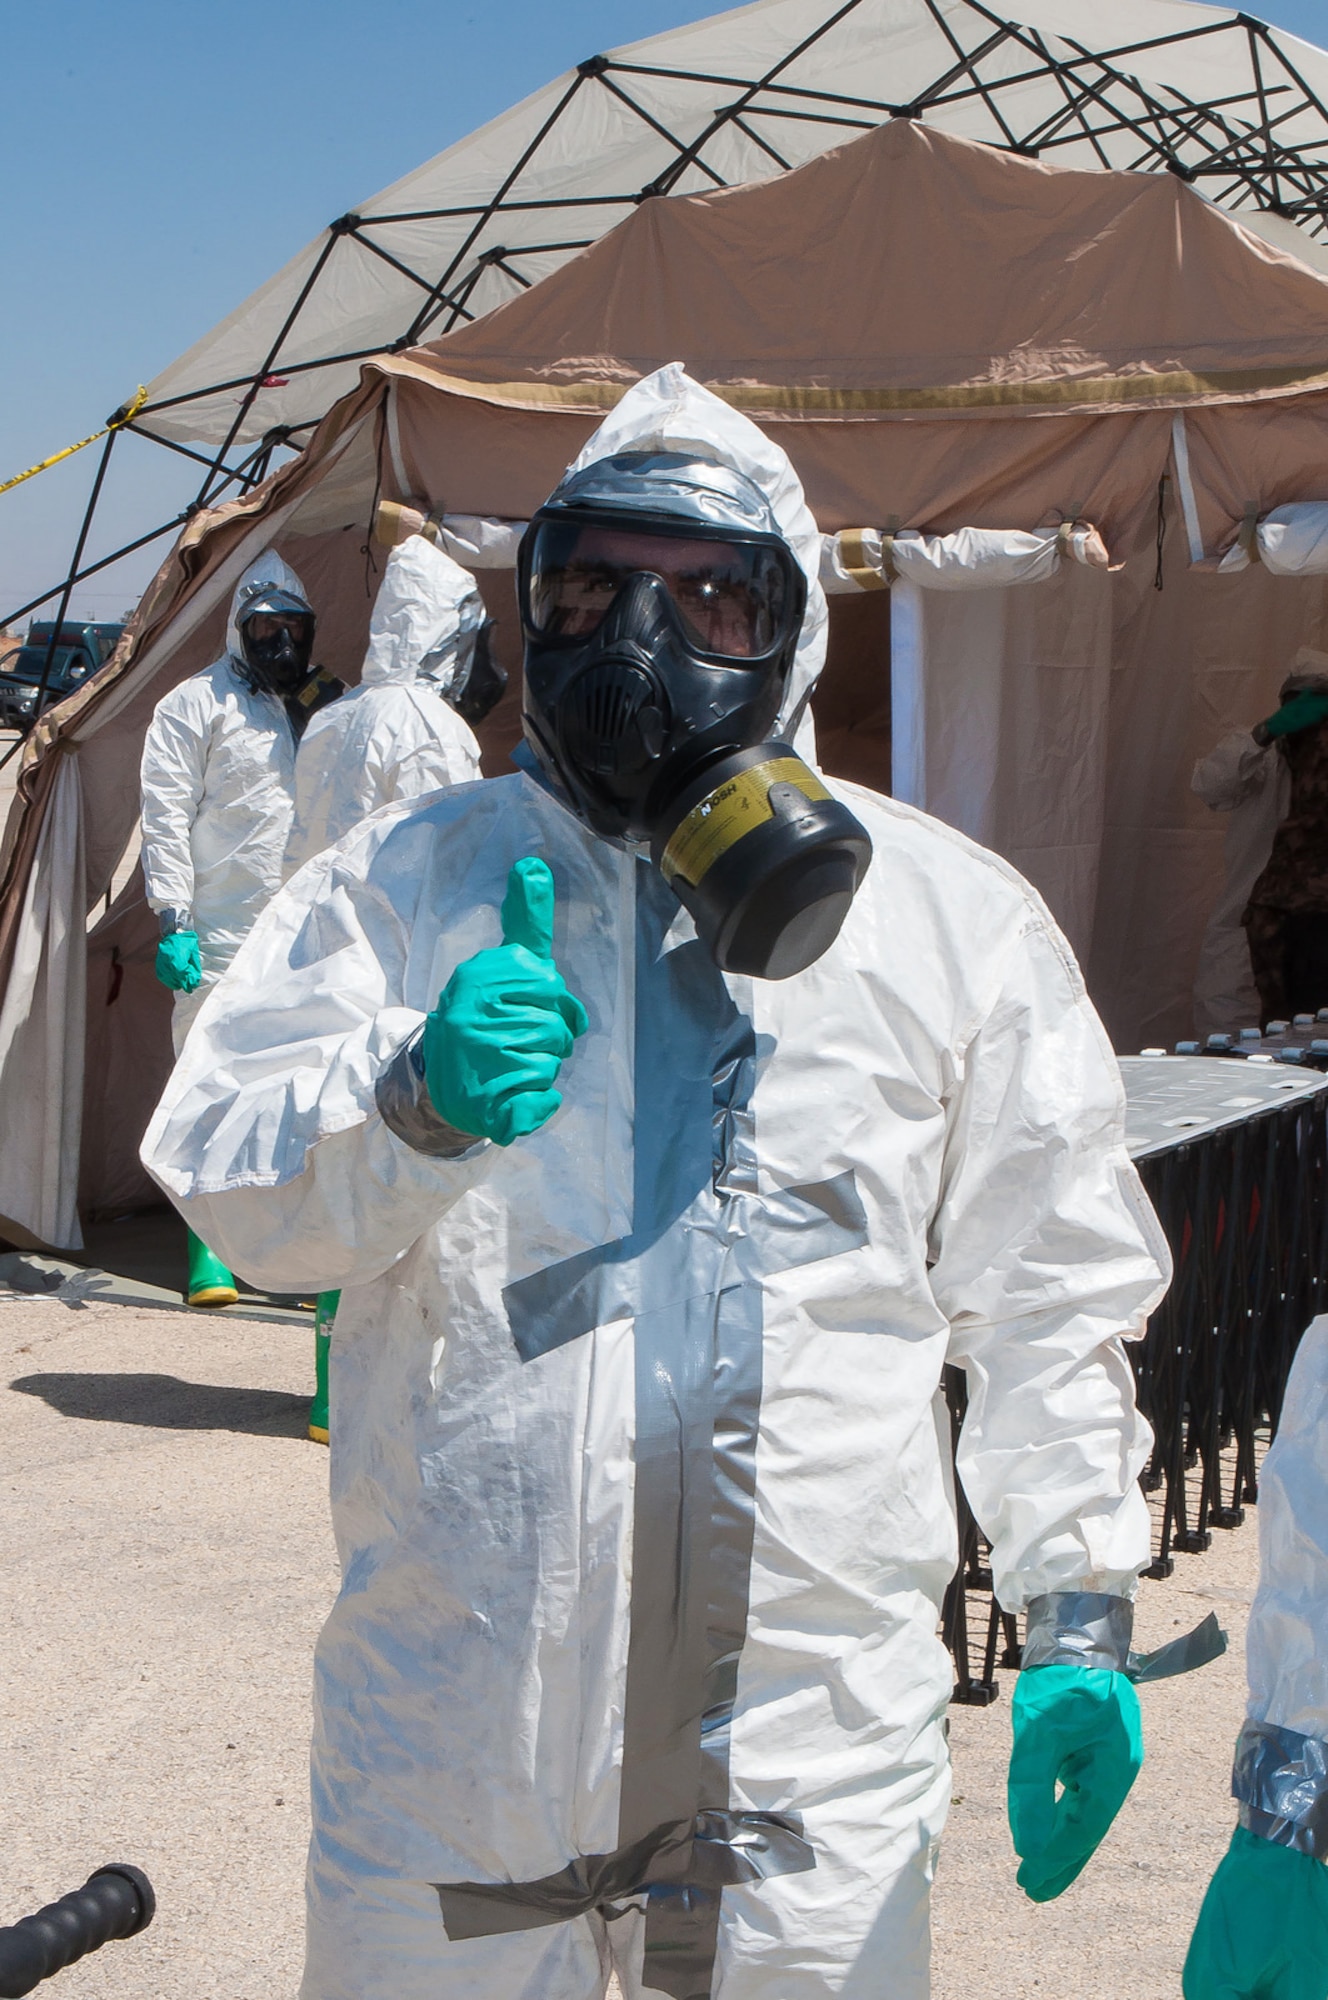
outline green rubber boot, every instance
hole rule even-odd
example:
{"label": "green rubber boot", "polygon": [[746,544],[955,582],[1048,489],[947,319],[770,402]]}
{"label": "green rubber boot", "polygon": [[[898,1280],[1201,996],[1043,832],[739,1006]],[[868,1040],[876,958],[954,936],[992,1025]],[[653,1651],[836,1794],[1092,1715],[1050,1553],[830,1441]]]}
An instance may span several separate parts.
{"label": "green rubber boot", "polygon": [[309,1414],[308,1433],[310,1440],[324,1444],[329,1444],[329,1369],[331,1332],[340,1298],[340,1290],[320,1293],[317,1299],[315,1321],[315,1351],[316,1387]]}
{"label": "green rubber boot", "polygon": [[187,1303],[193,1307],[222,1307],[236,1304],[238,1293],[232,1273],[191,1229],[188,1233],[188,1276]]}

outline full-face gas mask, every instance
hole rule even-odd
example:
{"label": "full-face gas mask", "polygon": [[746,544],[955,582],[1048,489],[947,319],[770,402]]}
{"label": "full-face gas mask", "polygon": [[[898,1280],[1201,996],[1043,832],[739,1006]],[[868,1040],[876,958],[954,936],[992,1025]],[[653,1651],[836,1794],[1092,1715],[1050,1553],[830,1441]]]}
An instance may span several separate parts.
{"label": "full-face gas mask", "polygon": [[[455,645],[440,650],[440,667],[445,653],[447,657],[447,673],[443,697],[471,728],[477,727],[494,709],[506,691],[509,676],[494,658],[491,641],[494,621],[486,619],[479,626],[463,633]],[[420,678],[428,678],[428,660],[420,667]],[[442,680],[442,671],[432,677]]]}
{"label": "full-face gas mask", "polygon": [[523,722],[533,752],[582,820],[603,836],[641,842],[688,910],[722,970],[784,978],[814,962],[836,937],[872,852],[865,830],[787,743],[773,739],[807,603],[805,578],[760,488],[736,470],[679,453],[639,452],[612,456],[569,476],[532,521],[520,547],[518,584],[525,648]]}
{"label": "full-face gas mask", "polygon": [[315,625],[313,610],[303,598],[274,584],[257,586],[238,610],[237,619],[243,651],[242,676],[253,691],[266,692],[285,702],[297,694],[309,675]]}

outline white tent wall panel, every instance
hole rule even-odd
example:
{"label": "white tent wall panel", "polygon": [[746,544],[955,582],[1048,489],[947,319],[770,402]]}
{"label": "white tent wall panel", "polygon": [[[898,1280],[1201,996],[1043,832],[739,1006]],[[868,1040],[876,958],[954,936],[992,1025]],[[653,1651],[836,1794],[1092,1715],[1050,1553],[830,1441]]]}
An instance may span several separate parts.
{"label": "white tent wall panel", "polygon": [[1091,946],[1105,802],[1112,623],[1112,583],[1107,571],[1065,563],[1047,582],[950,592],[896,584],[891,598],[897,793],[907,784],[912,802],[1010,860],[1039,889],[1078,955]]}
{"label": "white tent wall panel", "polygon": [[22,1247],[51,1245],[75,1249],[83,1247],[77,1205],[84,1076],[86,1004],[86,949],[83,830],[79,778],[75,758],[61,758],[20,917],[13,967],[0,1011],[0,1233]]}
{"label": "white tent wall panel", "polygon": [[1194,1028],[1194,978],[1205,925],[1224,884],[1225,817],[1208,811],[1189,788],[1194,763],[1232,729],[1247,728],[1276,706],[1280,682],[1300,645],[1328,646],[1328,576],[1285,577],[1256,564],[1234,576],[1193,569],[1173,512],[1164,557],[1164,590],[1154,589],[1154,552],[1141,541],[1124,570],[1113,573],[1063,563],[1049,582],[940,592],[901,578],[891,588],[893,791],[1010,860],[1039,889],[1085,967],[1089,988],[1119,1051],[1171,1044]]}
{"label": "white tent wall panel", "polygon": [[1194,979],[1204,928],[1224,882],[1225,816],[1208,810],[1189,788],[1194,764],[1231,730],[1248,727],[1276,707],[1279,685],[1300,645],[1328,646],[1328,577],[1278,578],[1257,564],[1236,577],[1191,568],[1178,521],[1169,520],[1162,592],[1153,589],[1147,550],[1141,548],[1113,584],[1113,635],[1106,801],[1095,918],[1085,965],[1089,985],[1116,1047],[1123,1052],[1171,1043],[1192,1031]]}

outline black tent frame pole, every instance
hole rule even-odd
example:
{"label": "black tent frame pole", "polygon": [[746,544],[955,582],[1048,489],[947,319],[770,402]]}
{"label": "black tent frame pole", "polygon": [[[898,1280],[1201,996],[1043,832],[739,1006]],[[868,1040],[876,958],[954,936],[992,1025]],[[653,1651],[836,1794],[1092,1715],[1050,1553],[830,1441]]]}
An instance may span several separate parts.
{"label": "black tent frame pole", "polygon": [[[95,513],[119,427],[115,425],[108,430],[68,573],[63,588],[43,663],[34,704],[33,725],[40,719],[55,655],[72,593],[78,579],[79,567]],[[25,739],[21,734],[0,760],[0,769],[4,768],[16,753]]]}
{"label": "black tent frame pole", "polygon": [[585,80],[584,65],[574,76],[569,86],[500,185],[498,192],[482,212],[407,329],[404,344],[415,342],[438,306],[446,301],[447,287],[488,220],[501,209],[504,198],[576,96]]}
{"label": "black tent frame pole", "polygon": [[249,380],[249,386],[215,460],[214,472],[205,479],[196,498],[196,506],[208,505],[215,473],[223,469],[226,455],[242,427],[263,382],[276,365],[281,348],[294,326],[339,240],[354,227],[355,218],[345,217],[329,227],[327,238],[261,367]]}
{"label": "black tent frame pole", "polygon": [[[73,579],[75,585],[113,565],[121,559],[167,534],[178,530],[190,518],[187,510],[79,571]],[[38,609],[55,595],[57,586],[9,613],[4,622],[8,624]]]}

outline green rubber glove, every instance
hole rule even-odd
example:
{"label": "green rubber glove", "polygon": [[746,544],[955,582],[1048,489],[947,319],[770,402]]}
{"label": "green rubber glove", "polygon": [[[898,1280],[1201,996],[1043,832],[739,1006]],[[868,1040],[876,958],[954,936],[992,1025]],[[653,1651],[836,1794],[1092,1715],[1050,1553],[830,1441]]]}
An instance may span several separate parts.
{"label": "green rubber glove", "polygon": [[457,968],[425,1025],[423,1045],[426,1085],[435,1110],[455,1129],[505,1146],[543,1126],[563,1101],[554,1085],[560,1066],[589,1025],[584,1007],[568,990],[552,959],[554,880],[545,861],[527,856],[512,867],[502,908],[503,945],[476,954]]}
{"label": "green rubber glove", "polygon": [[1033,1902],[1047,1902],[1060,1895],[1078,1876],[1110,1828],[1143,1764],[1142,1728],[1137,1694],[1125,1674],[1068,1663],[1033,1667],[1020,1674],[1012,1702],[1013,1744],[1008,1777],[1008,1811],[1014,1845],[1022,1860],[1016,1880]]}
{"label": "green rubber glove", "polygon": [[1279,1845],[1238,1826],[1205,1894],[1182,1974],[1184,2000],[1324,2000],[1328,1993],[1328,1867],[1313,1857]]}
{"label": "green rubber glove", "polygon": [[191,993],[201,984],[201,968],[198,936],[194,931],[177,930],[162,937],[157,949],[155,970],[158,980],[168,988]]}
{"label": "green rubber glove", "polygon": [[1265,742],[1296,733],[1316,725],[1328,718],[1328,695],[1306,690],[1292,696],[1271,716],[1259,725],[1259,739]]}

